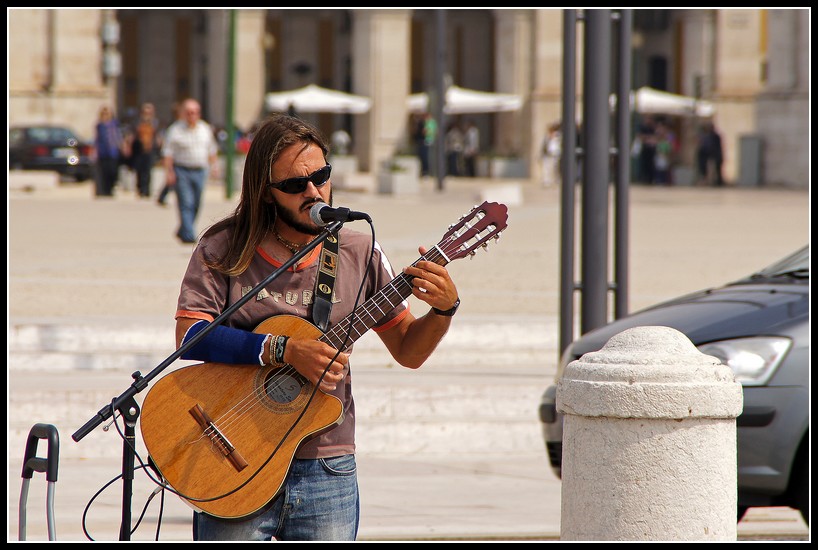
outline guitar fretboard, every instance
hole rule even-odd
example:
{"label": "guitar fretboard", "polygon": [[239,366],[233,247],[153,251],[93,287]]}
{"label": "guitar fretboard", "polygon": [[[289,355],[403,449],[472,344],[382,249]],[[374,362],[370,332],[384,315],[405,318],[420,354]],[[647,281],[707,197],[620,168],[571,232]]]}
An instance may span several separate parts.
{"label": "guitar fretboard", "polygon": [[[318,339],[338,349],[347,349],[363,335],[403,301],[411,295],[414,277],[401,273],[372,297],[324,334]],[[446,265],[448,261],[438,247],[434,247],[414,263],[424,260]]]}

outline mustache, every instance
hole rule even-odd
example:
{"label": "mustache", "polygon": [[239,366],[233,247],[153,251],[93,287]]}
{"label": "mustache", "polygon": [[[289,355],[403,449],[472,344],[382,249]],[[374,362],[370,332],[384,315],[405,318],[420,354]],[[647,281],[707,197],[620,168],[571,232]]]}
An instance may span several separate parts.
{"label": "mustache", "polygon": [[316,199],[309,200],[305,202],[302,206],[302,209],[305,209],[310,210],[313,205],[325,202],[320,198],[314,198]]}

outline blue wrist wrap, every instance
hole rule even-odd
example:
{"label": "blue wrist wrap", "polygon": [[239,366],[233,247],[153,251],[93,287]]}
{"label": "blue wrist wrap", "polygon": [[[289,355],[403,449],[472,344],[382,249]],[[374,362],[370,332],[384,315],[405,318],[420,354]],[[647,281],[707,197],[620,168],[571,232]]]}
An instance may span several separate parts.
{"label": "blue wrist wrap", "polygon": [[[219,325],[208,333],[203,339],[182,355],[181,359],[233,364],[246,364],[259,365],[264,343],[269,335],[255,333]],[[208,325],[207,321],[199,321],[189,328],[183,339],[183,343],[187,342]]]}

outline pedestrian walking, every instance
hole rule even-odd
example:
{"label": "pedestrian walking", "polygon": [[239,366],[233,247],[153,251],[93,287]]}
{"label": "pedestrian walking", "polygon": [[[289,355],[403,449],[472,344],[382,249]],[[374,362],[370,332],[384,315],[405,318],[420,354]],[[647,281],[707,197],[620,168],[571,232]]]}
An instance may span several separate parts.
{"label": "pedestrian walking", "polygon": [[473,119],[469,119],[466,123],[466,129],[464,139],[463,157],[464,163],[465,175],[469,177],[476,177],[477,173],[476,166],[477,157],[480,151],[480,142],[479,131]]}
{"label": "pedestrian walking", "polygon": [[139,115],[131,131],[131,164],[136,174],[138,196],[142,198],[149,198],[151,194],[151,182],[153,167],[158,157],[160,149],[160,140],[159,123],[155,116],[155,109],[152,103],[147,102],[142,104]]}
{"label": "pedestrian walking", "polygon": [[549,125],[547,134],[544,140],[542,150],[542,187],[549,187],[555,186],[561,179],[560,170],[561,152],[562,144],[561,125],[558,121]]}
{"label": "pedestrian walking", "polygon": [[723,152],[721,138],[712,122],[706,122],[701,129],[697,151],[697,155],[699,178],[699,183],[703,185],[712,185],[718,187],[723,186],[724,183],[722,174]]}
{"label": "pedestrian walking", "polygon": [[196,243],[195,224],[199,211],[205,185],[209,175],[217,170],[218,147],[212,127],[201,118],[201,105],[194,99],[186,99],[181,106],[181,118],[172,124],[165,137],[162,150],[167,183],[175,188],[180,222],[176,236],[184,243]]}
{"label": "pedestrian walking", "polygon": [[[162,207],[167,207],[167,197],[174,189],[174,187],[168,183],[166,178],[164,184],[157,197],[157,204]],[[168,129],[173,123],[181,118],[181,107],[178,102],[174,102],[171,109],[172,115],[172,121],[161,133],[159,138],[160,142],[164,143],[164,137]],[[160,153],[161,155],[161,148]]]}
{"label": "pedestrian walking", "polygon": [[97,163],[96,196],[103,197],[113,196],[114,190],[117,184],[120,159],[122,154],[123,139],[119,124],[109,106],[102,106],[99,112],[99,118],[95,128],[95,143]]}
{"label": "pedestrian walking", "polygon": [[450,176],[459,176],[463,173],[462,164],[462,158],[465,142],[465,137],[457,121],[451,121],[445,135],[445,150],[447,162],[446,174]]}

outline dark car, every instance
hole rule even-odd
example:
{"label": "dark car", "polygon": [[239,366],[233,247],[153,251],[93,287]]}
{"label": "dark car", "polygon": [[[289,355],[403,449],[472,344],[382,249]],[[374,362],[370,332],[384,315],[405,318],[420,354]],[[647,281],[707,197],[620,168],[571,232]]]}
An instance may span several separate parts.
{"label": "dark car", "polygon": [[[737,419],[738,507],[740,519],[750,506],[788,506],[799,510],[807,523],[809,507],[809,355],[810,350],[809,313],[809,245],[755,274],[723,286],[694,293],[640,311],[582,335],[565,350],[556,375],[557,381],[567,365],[587,353],[600,350],[611,337],[629,328],[639,326],[668,326],[683,332],[701,352],[718,358],[733,369],[736,379],[743,387],[743,411]],[[542,396],[539,410],[542,430],[551,467],[557,476],[561,477],[562,431],[562,415],[556,411],[556,382]]]}
{"label": "dark car", "polygon": [[9,170],[38,170],[55,171],[63,176],[72,178],[78,181],[84,181],[92,178],[94,173],[94,145],[82,141],[71,129],[61,126],[40,125],[36,126],[15,126],[9,128]]}

